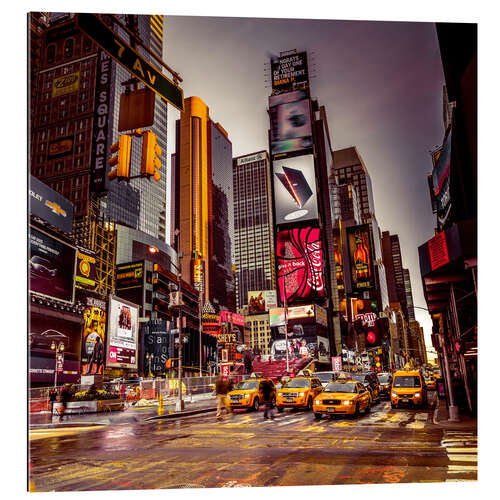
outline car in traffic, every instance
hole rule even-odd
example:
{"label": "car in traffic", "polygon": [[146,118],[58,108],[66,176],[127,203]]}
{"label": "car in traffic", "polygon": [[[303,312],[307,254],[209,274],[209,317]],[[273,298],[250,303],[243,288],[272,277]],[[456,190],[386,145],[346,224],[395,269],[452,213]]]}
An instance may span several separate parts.
{"label": "car in traffic", "polygon": [[416,407],[424,408],[427,404],[427,391],[424,380],[420,372],[416,370],[399,370],[394,373],[391,389],[391,404],[392,408],[396,408],[402,405],[410,405]]}
{"label": "car in traffic", "polygon": [[271,384],[273,388],[272,405],[274,407],[276,400],[274,383],[271,379],[265,378],[253,378],[251,379],[243,380],[234,386],[233,390],[227,394],[228,405],[233,409],[242,408],[257,411],[264,399],[263,392],[263,385],[266,381]]}
{"label": "car in traffic", "polygon": [[390,393],[392,380],[392,376],[390,373],[386,372],[380,372],[376,374],[380,385],[380,396],[386,398],[390,399]]}
{"label": "car in traffic", "polygon": [[372,402],[372,404],[380,402],[380,385],[377,377],[374,373],[370,372],[359,372],[357,373],[352,373],[351,375],[352,379],[363,384],[370,394]]}
{"label": "car in traffic", "polygon": [[361,411],[368,413],[370,412],[372,403],[370,394],[367,388],[361,383],[354,380],[342,379],[329,383],[325,388],[314,400],[313,409],[314,415],[317,420],[321,419],[323,415],[349,414],[357,417]]}
{"label": "car in traffic", "polygon": [[436,379],[434,375],[432,374],[428,374],[430,375],[424,375],[424,378],[425,384],[428,390],[436,390]]}
{"label": "car in traffic", "polygon": [[289,380],[277,391],[276,398],[276,405],[278,412],[283,412],[285,408],[299,408],[311,410],[313,409],[313,404],[314,398],[324,389],[318,377],[304,377],[296,377]]}
{"label": "car in traffic", "polygon": [[57,347],[62,342],[66,351],[69,349],[69,337],[66,335],[56,330],[49,329],[39,333],[29,333],[29,344],[30,348],[37,348],[48,349],[50,350],[53,342]]}
{"label": "car in traffic", "polygon": [[338,371],[326,371],[322,372],[315,372],[313,375],[319,379],[323,387],[336,380],[341,376],[345,377],[346,378],[350,378],[350,374],[346,372]]}

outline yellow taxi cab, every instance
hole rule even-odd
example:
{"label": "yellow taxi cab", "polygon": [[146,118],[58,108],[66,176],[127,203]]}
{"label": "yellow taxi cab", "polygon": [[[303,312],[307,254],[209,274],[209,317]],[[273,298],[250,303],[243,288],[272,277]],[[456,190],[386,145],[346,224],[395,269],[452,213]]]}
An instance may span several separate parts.
{"label": "yellow taxi cab", "polygon": [[391,388],[391,404],[392,408],[395,408],[402,404],[421,407],[425,407],[427,403],[427,391],[424,380],[419,370],[411,370],[399,370],[394,373]]}
{"label": "yellow taxi cab", "polygon": [[276,404],[279,413],[288,407],[297,408],[304,408],[309,410],[313,410],[313,403],[314,399],[323,389],[321,382],[317,377],[309,377],[304,376],[292,378],[287,382],[277,391]]}
{"label": "yellow taxi cab", "polygon": [[372,403],[370,392],[362,383],[355,380],[341,380],[329,383],[324,389],[323,392],[316,397],[314,401],[313,411],[316,419],[321,419],[322,415],[349,414],[357,417],[362,409],[366,413],[370,412]]}
{"label": "yellow taxi cab", "polygon": [[[262,387],[264,382],[269,382],[272,386],[274,391],[274,384],[271,379],[263,378],[252,378],[239,382],[227,396],[227,404],[233,409],[242,408],[251,409],[258,411],[260,405],[263,401]],[[272,404],[274,407],[275,401],[275,397],[273,394],[272,399]]]}
{"label": "yellow taxi cab", "polygon": [[436,379],[433,374],[429,374],[429,375],[424,377],[425,383],[426,386],[428,390],[436,390]]}

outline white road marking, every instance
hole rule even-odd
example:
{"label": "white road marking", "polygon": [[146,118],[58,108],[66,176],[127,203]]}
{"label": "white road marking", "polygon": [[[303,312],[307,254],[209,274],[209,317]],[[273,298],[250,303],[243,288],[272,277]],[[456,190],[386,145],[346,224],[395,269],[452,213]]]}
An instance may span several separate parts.
{"label": "white road marking", "polygon": [[449,472],[454,471],[477,471],[478,468],[477,465],[456,465],[452,464],[447,466]]}
{"label": "white road marking", "polygon": [[461,461],[476,462],[477,464],[477,456],[461,454],[448,454],[448,457],[450,461]]}
{"label": "white road marking", "polygon": [[446,449],[447,453],[477,453],[477,447],[464,448],[454,447],[447,447]]}

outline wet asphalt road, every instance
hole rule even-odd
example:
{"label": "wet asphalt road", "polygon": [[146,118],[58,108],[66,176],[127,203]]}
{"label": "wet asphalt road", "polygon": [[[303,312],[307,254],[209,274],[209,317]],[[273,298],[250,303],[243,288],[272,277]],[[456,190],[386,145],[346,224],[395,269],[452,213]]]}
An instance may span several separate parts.
{"label": "wet asphalt road", "polygon": [[432,423],[432,410],[392,409],[389,402],[384,400],[372,408],[372,412],[357,419],[341,416],[316,421],[312,413],[287,410],[272,421],[263,419],[263,413],[234,413],[218,423],[213,412],[176,420],[163,420],[146,423],[96,427],[45,429],[30,432],[30,451],[34,486],[37,491],[65,491],[131,489],[204,488],[251,486],[282,486],[458,481],[477,480],[477,436],[472,431],[445,431]]}

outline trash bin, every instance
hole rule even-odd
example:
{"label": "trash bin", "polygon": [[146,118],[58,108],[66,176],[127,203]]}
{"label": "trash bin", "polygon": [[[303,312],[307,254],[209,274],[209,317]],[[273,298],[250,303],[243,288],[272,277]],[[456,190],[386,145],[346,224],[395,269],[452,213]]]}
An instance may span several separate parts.
{"label": "trash bin", "polygon": [[444,399],[446,398],[446,394],[444,380],[443,378],[440,378],[436,380],[436,384],[437,394],[440,399]]}

